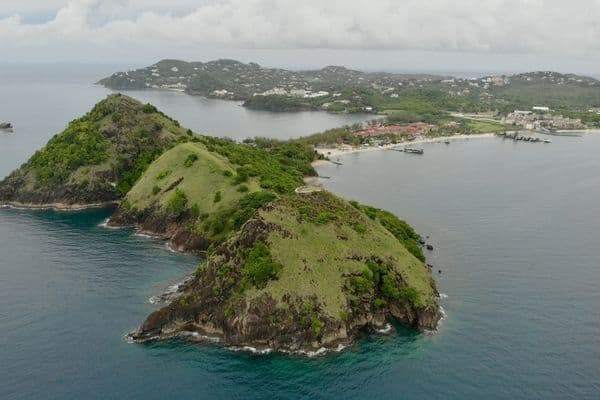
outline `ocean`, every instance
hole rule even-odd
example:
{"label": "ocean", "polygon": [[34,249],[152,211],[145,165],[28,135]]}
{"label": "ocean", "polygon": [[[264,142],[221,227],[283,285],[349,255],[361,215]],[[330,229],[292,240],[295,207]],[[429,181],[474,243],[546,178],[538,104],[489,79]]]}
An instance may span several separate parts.
{"label": "ocean", "polygon": [[[315,358],[236,352],[216,346],[173,341],[146,345],[131,344],[123,339],[155,308],[148,300],[193,271],[200,258],[171,252],[162,241],[141,236],[128,229],[107,229],[101,225],[111,210],[72,212],[0,210],[0,399],[130,398],[151,399],[178,398],[211,399],[363,399],[367,397],[386,399],[596,399],[600,394],[600,135],[590,134],[580,138],[552,138],[553,144],[516,143],[495,138],[477,139],[424,145],[424,156],[385,151],[358,153],[341,157],[342,166],[326,165],[318,168],[326,188],[339,195],[390,210],[409,222],[435,246],[427,255],[443,298],[439,300],[446,314],[437,332],[422,333],[399,327],[396,334],[372,336],[343,351]],[[29,66],[0,75],[0,118],[15,123],[13,135],[0,135],[0,176],[9,173],[73,119],[110,92],[89,84],[116,69],[108,66],[85,66],[74,76],[60,70],[40,76]],[[198,132],[241,138],[257,134],[290,137],[349,122],[342,116],[310,113],[297,115],[248,112],[234,103],[216,102],[172,92],[132,92],[133,96],[153,103]]]}

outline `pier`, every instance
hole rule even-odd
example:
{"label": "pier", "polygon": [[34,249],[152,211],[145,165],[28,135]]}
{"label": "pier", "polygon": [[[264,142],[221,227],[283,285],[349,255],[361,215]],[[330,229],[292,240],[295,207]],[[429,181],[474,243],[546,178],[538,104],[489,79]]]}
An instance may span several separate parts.
{"label": "pier", "polygon": [[551,143],[551,141],[546,139],[524,134],[521,132],[512,132],[514,133],[503,132],[496,134],[504,139],[511,139],[515,141],[519,141],[535,143]]}

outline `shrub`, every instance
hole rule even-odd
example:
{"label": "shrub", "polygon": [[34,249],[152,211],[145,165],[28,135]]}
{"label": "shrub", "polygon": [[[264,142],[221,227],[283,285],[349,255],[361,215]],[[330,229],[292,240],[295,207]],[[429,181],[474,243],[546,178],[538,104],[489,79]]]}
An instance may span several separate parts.
{"label": "shrub", "polygon": [[161,171],[160,173],[156,175],[156,178],[157,180],[161,180],[165,178],[171,174],[173,172],[170,170],[164,170],[166,171]]}
{"label": "shrub", "polygon": [[269,248],[264,242],[256,242],[248,254],[245,264],[242,271],[245,280],[257,287],[260,288],[264,287],[269,280],[276,278],[281,266],[277,263],[273,261]]}
{"label": "shrub", "polygon": [[380,308],[386,305],[387,304],[386,300],[380,298],[376,298],[378,299],[375,299],[374,304],[376,308]]}
{"label": "shrub", "polygon": [[366,226],[363,224],[359,224],[361,223],[354,225],[354,229],[357,233],[362,234],[366,233]]}
{"label": "shrub", "polygon": [[197,203],[194,203],[190,210],[193,218],[198,218],[200,215],[200,211],[199,207]]}
{"label": "shrub", "polygon": [[187,168],[191,167],[192,166],[194,162],[198,160],[198,158],[197,154],[193,153],[188,155],[184,162],[184,166]]}
{"label": "shrub", "polygon": [[235,314],[235,313],[234,309],[232,305],[228,305],[228,306],[224,311],[224,315],[226,318],[230,318],[234,316]]}
{"label": "shrub", "polygon": [[213,198],[214,203],[217,203],[221,201],[222,197],[221,192],[219,191],[217,191],[214,196],[214,200]]}
{"label": "shrub", "polygon": [[154,185],[152,189],[152,194],[154,195],[158,194],[161,190],[161,189],[158,185]]}
{"label": "shrub", "polygon": [[274,195],[270,193],[262,191],[248,194],[240,200],[238,210],[233,214],[232,218],[234,227],[238,228],[251,218],[257,209],[275,199]]}
{"label": "shrub", "polygon": [[177,188],[173,194],[169,199],[167,203],[167,208],[170,212],[176,216],[181,215],[185,209],[188,201],[187,197],[183,191]]}
{"label": "shrub", "polygon": [[381,291],[386,297],[391,299],[396,300],[400,298],[400,291],[397,286],[396,281],[393,276],[387,274],[382,277],[382,282]]}
{"label": "shrub", "polygon": [[231,177],[233,175],[231,171],[227,170],[224,170],[223,172],[223,176],[227,177]]}
{"label": "shrub", "polygon": [[347,321],[349,317],[348,311],[342,310],[339,312],[339,316],[342,321]]}
{"label": "shrub", "polygon": [[241,193],[248,192],[249,189],[247,185],[241,184],[237,189],[238,192],[243,192]]}
{"label": "shrub", "polygon": [[365,271],[359,276],[354,276],[350,278],[350,282],[356,294],[361,295],[371,291],[373,284],[371,277],[370,271]]}
{"label": "shrub", "polygon": [[242,183],[247,181],[249,177],[248,171],[244,168],[243,167],[237,169],[237,174],[234,180],[234,183],[237,184]]}
{"label": "shrub", "polygon": [[406,288],[402,288],[399,292],[399,297],[413,306],[413,307],[418,308],[421,306],[421,301],[419,292],[414,288],[412,287],[404,287]]}
{"label": "shrub", "polygon": [[55,136],[50,140],[45,148],[36,152],[29,162],[35,169],[38,178],[44,182],[60,183],[65,181],[71,172],[84,165],[97,165],[108,158],[109,140],[98,130],[98,126],[83,119],[71,122],[67,128],[60,134]]}
{"label": "shrub", "polygon": [[329,222],[333,219],[333,215],[329,212],[328,211],[324,211],[320,213],[319,213],[315,219],[315,223],[318,224],[325,224]]}
{"label": "shrub", "polygon": [[312,330],[315,335],[315,336],[319,337],[321,333],[322,325],[321,321],[319,319],[316,315],[313,315],[311,322],[311,326]]}
{"label": "shrub", "polygon": [[142,109],[144,113],[153,113],[157,112],[157,108],[153,105],[149,103],[147,103],[143,105]]}

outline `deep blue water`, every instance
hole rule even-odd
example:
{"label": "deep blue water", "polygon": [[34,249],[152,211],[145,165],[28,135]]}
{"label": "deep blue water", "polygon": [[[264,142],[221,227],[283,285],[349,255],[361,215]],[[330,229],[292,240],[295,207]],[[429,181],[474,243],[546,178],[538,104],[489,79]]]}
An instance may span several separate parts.
{"label": "deep blue water", "polygon": [[[408,220],[421,234],[430,235],[435,248],[427,257],[443,274],[435,274],[440,291],[448,296],[440,301],[448,315],[437,333],[429,335],[401,329],[397,335],[368,338],[342,353],[311,359],[275,355],[261,356],[234,352],[214,346],[172,342],[149,345],[127,344],[122,337],[155,308],[147,300],[194,269],[198,258],[169,252],[162,242],[137,236],[128,230],[111,230],[98,226],[111,212],[105,211],[65,213],[0,209],[0,399],[131,398],[149,399],[180,398],[220,399],[287,398],[360,399],[366,398],[447,399],[483,398],[490,399],[597,399],[600,393],[600,134],[578,139],[555,138],[552,145],[504,142],[496,138],[426,145],[424,157],[385,151],[343,156],[343,166],[320,167],[328,188],[342,196],[389,209]],[[7,173],[52,135],[46,128],[63,125],[95,97],[85,90],[79,100],[64,99],[64,108],[59,104],[60,92],[49,90],[45,119],[30,118],[26,138],[0,136],[0,176]],[[1,98],[0,111],[13,103],[39,105],[38,100],[21,97]],[[50,84],[74,96],[63,81]],[[186,115],[177,117],[186,125]],[[34,83],[28,90],[37,94]]]}

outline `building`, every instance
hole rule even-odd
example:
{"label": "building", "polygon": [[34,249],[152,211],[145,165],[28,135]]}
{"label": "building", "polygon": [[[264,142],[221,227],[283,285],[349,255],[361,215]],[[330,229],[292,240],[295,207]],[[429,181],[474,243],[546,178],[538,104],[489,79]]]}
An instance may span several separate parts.
{"label": "building", "polygon": [[536,106],[532,107],[532,109],[534,112],[547,113],[550,111],[549,107],[543,106]]}

